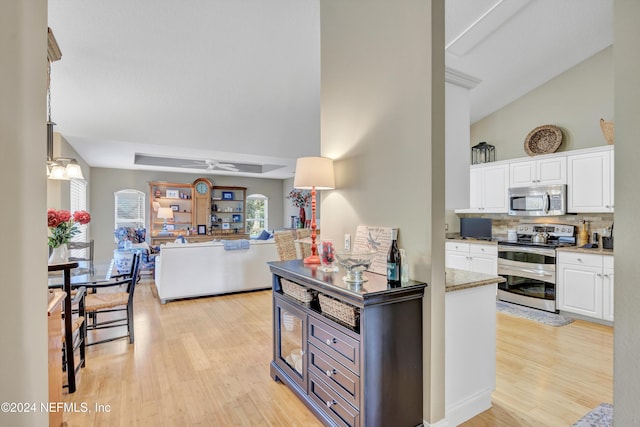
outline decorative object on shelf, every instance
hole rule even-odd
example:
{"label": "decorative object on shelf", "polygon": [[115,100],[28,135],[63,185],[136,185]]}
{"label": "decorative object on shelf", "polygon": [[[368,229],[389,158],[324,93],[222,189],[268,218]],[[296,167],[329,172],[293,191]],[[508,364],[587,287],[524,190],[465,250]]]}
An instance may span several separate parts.
{"label": "decorative object on shelf", "polygon": [[560,128],[554,125],[544,125],[535,128],[526,136],[524,144],[524,149],[528,156],[532,156],[544,154],[548,154],[556,152],[563,140],[563,134]]}
{"label": "decorative object on shelf", "polygon": [[311,188],[311,206],[312,210],[311,227],[312,231],[311,236],[311,255],[304,259],[304,263],[311,264],[320,264],[320,259],[317,253],[316,240],[316,190],[335,189],[335,180],[334,175],[333,160],[325,157],[303,157],[297,159],[295,176],[294,181],[294,188],[306,190]]}
{"label": "decorative object on shelf", "polygon": [[178,198],[180,197],[180,193],[179,190],[168,190],[170,189],[166,190],[166,197],[169,198]]}
{"label": "decorative object on shelf", "polygon": [[175,212],[179,212],[180,208],[180,206],[178,205],[170,205],[171,210]]}
{"label": "decorative object on shelf", "polygon": [[353,251],[373,251],[377,252],[368,271],[378,274],[387,275],[387,254],[391,245],[393,232],[394,228],[388,227],[369,226],[359,225],[356,230],[356,235],[353,244]]}
{"label": "decorative object on shelf", "polygon": [[608,145],[613,145],[614,143],[615,136],[614,127],[614,122],[612,121],[605,121],[602,117],[600,120],[600,126],[603,134]]}
{"label": "decorative object on shelf", "polygon": [[336,272],[338,267],[334,266],[335,256],[335,250],[332,239],[323,239],[318,245],[318,250],[321,261],[321,265],[319,269],[324,272]]}
{"label": "decorative object on shelf", "polygon": [[222,191],[222,200],[234,200],[234,197],[233,192],[229,191]]}
{"label": "decorative object on shelf", "polygon": [[[157,214],[157,219],[164,219],[163,226],[163,230],[157,234],[159,235],[171,235],[168,228],[167,220],[174,218],[173,210],[169,207],[159,207]],[[171,190],[167,190],[167,194],[168,192]]]}
{"label": "decorative object on shelf", "polygon": [[233,214],[232,217],[232,222],[241,222],[242,220],[241,215],[237,214]]}
{"label": "decorative object on shelf", "polygon": [[72,237],[80,232],[75,224],[85,225],[89,223],[91,219],[90,214],[86,211],[82,210],[76,211],[72,214],[67,210],[48,209],[47,213],[48,219],[48,224],[50,235],[48,238],[48,245],[53,249],[48,263],[58,263],[68,261],[68,254],[67,245]]}
{"label": "decorative object on shelf", "polygon": [[198,225],[197,227],[197,231],[198,235],[203,235],[207,234],[206,227],[206,225]]}
{"label": "decorative object on shelf", "polygon": [[347,271],[347,275],[343,277],[343,281],[357,286],[368,280],[364,275],[363,272],[367,270],[370,266],[376,253],[374,250],[367,250],[357,251],[338,252],[335,253],[335,257],[341,266]]}
{"label": "decorative object on shelf", "polygon": [[493,162],[496,160],[495,155],[495,146],[491,145],[486,142],[481,142],[471,148],[472,164],[480,164],[484,163]]}

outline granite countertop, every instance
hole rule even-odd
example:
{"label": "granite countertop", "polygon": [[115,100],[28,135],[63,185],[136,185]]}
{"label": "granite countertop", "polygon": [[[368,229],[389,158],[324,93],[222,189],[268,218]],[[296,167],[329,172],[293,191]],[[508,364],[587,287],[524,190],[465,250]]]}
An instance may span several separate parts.
{"label": "granite countertop", "polygon": [[463,270],[450,268],[445,268],[445,292],[456,291],[475,287],[488,285],[505,282],[506,280],[504,277],[491,275]]}
{"label": "granite countertop", "polygon": [[445,241],[446,242],[457,242],[461,243],[480,244],[497,245],[499,240],[499,239],[486,240],[480,239],[471,238],[453,237],[447,237]]}
{"label": "granite countertop", "polygon": [[595,248],[585,248],[574,246],[570,246],[568,247],[560,247],[556,249],[556,251],[573,252],[590,254],[601,255],[614,255],[614,249],[605,249],[601,247]]}

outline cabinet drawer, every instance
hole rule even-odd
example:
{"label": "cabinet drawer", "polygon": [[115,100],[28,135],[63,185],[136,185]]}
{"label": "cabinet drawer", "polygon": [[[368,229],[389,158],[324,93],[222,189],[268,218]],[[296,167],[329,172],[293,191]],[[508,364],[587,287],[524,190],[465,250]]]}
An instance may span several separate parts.
{"label": "cabinet drawer", "polygon": [[313,344],[322,351],[341,363],[355,373],[359,373],[360,361],[360,343],[356,340],[314,317],[309,316],[309,342]]}
{"label": "cabinet drawer", "polygon": [[314,402],[321,407],[330,418],[339,426],[359,426],[359,420],[360,416],[359,411],[354,408],[341,397],[337,392],[313,374],[309,373],[309,395]]}
{"label": "cabinet drawer", "polygon": [[602,267],[602,255],[568,252],[558,251],[558,263],[565,264],[579,265],[600,268]]}
{"label": "cabinet drawer", "polygon": [[473,254],[478,255],[488,255],[497,256],[497,245],[475,244],[470,244],[470,252],[473,256]]}
{"label": "cabinet drawer", "polygon": [[468,253],[470,248],[469,249],[470,244],[466,243],[452,242],[445,242],[445,247],[447,251],[454,251]]}
{"label": "cabinet drawer", "polygon": [[308,360],[309,370],[321,378],[335,390],[347,401],[356,408],[359,408],[359,395],[360,381],[358,376],[324,353],[309,343],[308,350]]}

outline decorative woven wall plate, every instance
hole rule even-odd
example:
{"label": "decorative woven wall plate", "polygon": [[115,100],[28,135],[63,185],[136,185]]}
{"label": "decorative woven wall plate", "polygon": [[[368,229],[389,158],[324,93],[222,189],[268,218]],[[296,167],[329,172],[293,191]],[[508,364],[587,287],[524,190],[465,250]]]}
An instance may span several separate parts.
{"label": "decorative woven wall plate", "polygon": [[562,142],[563,136],[561,129],[559,127],[552,125],[544,125],[535,128],[526,136],[524,144],[524,149],[528,156],[532,156],[544,154],[549,154],[554,152],[558,149]]}

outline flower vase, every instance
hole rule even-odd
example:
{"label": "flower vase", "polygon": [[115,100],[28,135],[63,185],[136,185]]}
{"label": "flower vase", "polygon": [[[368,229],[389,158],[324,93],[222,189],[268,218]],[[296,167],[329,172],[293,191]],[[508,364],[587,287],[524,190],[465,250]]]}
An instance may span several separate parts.
{"label": "flower vase", "polygon": [[52,248],[52,251],[48,261],[49,264],[65,263],[68,262],[68,251],[67,244],[61,244],[60,246]]}
{"label": "flower vase", "polygon": [[306,219],[306,212],[304,207],[300,207],[299,216],[299,221],[300,225],[299,228],[303,228],[305,227]]}

